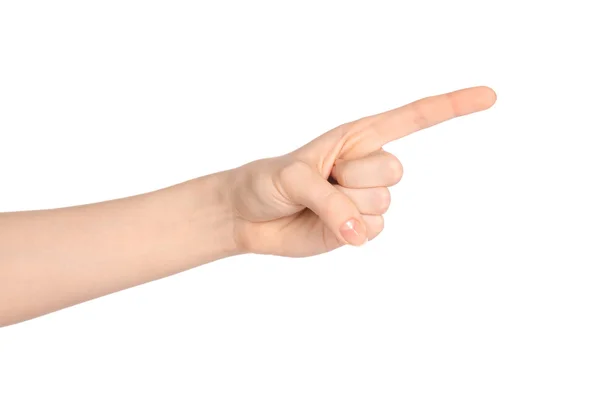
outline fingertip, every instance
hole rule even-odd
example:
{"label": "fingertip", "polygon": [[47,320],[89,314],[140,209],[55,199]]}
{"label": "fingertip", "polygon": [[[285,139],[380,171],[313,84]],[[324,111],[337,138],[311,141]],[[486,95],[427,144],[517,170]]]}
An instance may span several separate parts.
{"label": "fingertip", "polygon": [[462,89],[448,94],[451,100],[455,117],[467,115],[473,113],[482,111],[487,109],[494,105],[497,97],[495,91],[489,87],[485,86],[476,86],[468,88]]}
{"label": "fingertip", "polygon": [[351,218],[345,222],[340,228],[340,233],[344,241],[351,245],[355,246],[359,246],[363,245],[368,241],[366,227],[362,222],[355,218]]}
{"label": "fingertip", "polygon": [[478,91],[477,99],[479,110],[484,110],[492,107],[495,103],[497,99],[497,95],[495,91],[491,88],[487,86],[481,86],[477,87]]}

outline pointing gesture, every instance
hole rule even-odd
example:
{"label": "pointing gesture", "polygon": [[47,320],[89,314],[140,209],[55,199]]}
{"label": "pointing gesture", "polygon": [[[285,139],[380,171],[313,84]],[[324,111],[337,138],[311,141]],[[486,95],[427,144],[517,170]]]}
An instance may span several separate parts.
{"label": "pointing gesture", "polygon": [[402,176],[402,166],[398,159],[381,148],[385,144],[447,120],[487,109],[494,104],[496,97],[494,91],[486,87],[474,87],[418,100],[402,107],[342,125],[322,135],[294,152],[275,158],[260,160],[246,165],[232,172],[232,197],[236,215],[234,232],[237,241],[244,251],[290,256],[307,256],[326,252],[346,244],[361,245],[378,235],[383,230],[383,217],[390,203],[389,187],[399,182]]}
{"label": "pointing gesture", "polygon": [[421,99],[401,107],[382,113],[364,118],[338,127],[316,139],[307,146],[312,150],[314,146],[335,145],[341,140],[346,140],[339,155],[343,157],[357,158],[378,150],[385,144],[403,137],[415,132],[454,118],[487,109],[493,105],[496,97],[494,91],[486,87],[475,87]]}
{"label": "pointing gesture", "polygon": [[487,87],[476,87],[416,101],[403,107],[339,126],[287,155],[256,161],[234,169],[198,178],[150,193],[94,204],[48,210],[0,214],[0,326],[14,323],[129,287],[170,275],[200,264],[246,252],[298,257],[320,254],[347,244],[360,245],[377,236],[383,230],[383,216],[391,202],[388,187],[400,182],[403,168],[397,158],[381,149],[386,143],[452,118],[487,109],[495,102],[495,93]]}

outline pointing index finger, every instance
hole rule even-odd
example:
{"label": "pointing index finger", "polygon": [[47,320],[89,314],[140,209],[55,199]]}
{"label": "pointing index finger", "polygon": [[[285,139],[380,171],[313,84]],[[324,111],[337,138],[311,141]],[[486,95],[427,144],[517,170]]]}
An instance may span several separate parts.
{"label": "pointing index finger", "polygon": [[481,111],[489,108],[495,103],[496,95],[492,89],[484,86],[479,86],[460,90],[440,95],[424,98],[398,108],[376,115],[372,124],[367,127],[373,133],[373,137],[382,145],[403,137],[412,133],[451,119],[457,117]]}

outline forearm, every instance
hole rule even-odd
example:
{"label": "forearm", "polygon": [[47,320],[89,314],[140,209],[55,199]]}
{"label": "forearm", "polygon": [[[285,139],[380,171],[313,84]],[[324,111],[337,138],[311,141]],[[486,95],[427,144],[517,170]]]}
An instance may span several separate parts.
{"label": "forearm", "polygon": [[238,253],[233,235],[233,220],[228,191],[228,172],[203,177],[151,193],[101,203],[58,209],[0,214],[0,326],[21,321],[136,285],[167,276],[193,267]]}

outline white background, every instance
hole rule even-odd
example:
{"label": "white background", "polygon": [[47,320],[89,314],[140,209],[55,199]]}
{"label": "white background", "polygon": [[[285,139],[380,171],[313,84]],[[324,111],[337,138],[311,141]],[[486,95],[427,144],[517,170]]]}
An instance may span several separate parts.
{"label": "white background", "polygon": [[598,108],[599,102],[598,21],[591,2],[463,1],[326,2],[120,1],[0,1],[0,211],[49,208],[94,202],[141,193],[294,149],[336,125],[426,96],[474,85],[489,85],[499,93],[495,108],[421,132],[386,146],[405,164],[405,178],[392,190],[393,200],[382,235],[362,248],[346,247],[327,255],[303,259],[256,256],[235,257],[0,330],[0,396],[204,395],[221,396],[598,396],[600,392],[600,301]]}

